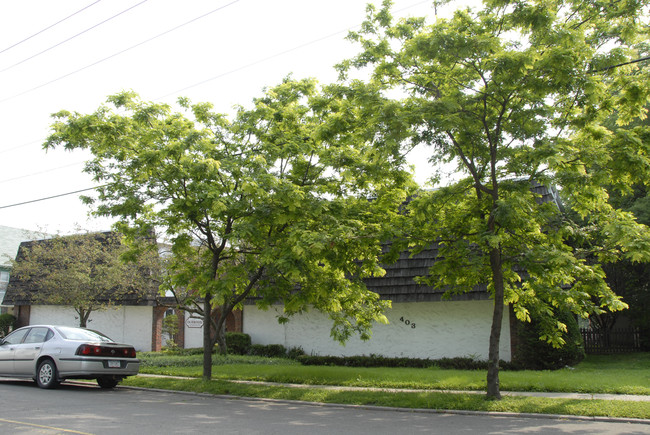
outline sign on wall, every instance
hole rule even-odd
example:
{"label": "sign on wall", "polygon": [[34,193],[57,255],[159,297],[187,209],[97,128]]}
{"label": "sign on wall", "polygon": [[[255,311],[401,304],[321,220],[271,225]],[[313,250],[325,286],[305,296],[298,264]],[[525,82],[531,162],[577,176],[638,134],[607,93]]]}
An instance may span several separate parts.
{"label": "sign on wall", "polygon": [[189,328],[199,328],[203,327],[203,319],[200,318],[190,317],[186,319],[186,326]]}

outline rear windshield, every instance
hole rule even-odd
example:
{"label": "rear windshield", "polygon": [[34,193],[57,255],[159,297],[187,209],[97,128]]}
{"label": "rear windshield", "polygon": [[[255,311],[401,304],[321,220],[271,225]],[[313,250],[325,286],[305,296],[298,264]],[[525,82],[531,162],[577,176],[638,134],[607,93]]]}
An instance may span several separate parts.
{"label": "rear windshield", "polygon": [[100,332],[86,329],[79,328],[65,327],[56,327],[56,330],[66,339],[78,341],[106,342],[113,342],[113,340],[108,337]]}

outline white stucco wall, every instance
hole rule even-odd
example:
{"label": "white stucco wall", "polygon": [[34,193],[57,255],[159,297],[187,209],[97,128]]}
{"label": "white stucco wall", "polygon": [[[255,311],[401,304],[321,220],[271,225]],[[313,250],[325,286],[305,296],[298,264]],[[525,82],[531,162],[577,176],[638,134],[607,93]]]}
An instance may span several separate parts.
{"label": "white stucco wall", "polygon": [[188,327],[187,319],[191,316],[191,313],[186,312],[185,315],[184,344],[185,348],[203,348],[203,327]]}
{"label": "white stucco wall", "polygon": [[[133,345],[137,351],[151,351],[152,345],[153,308],[149,306],[125,306],[91,313],[88,328],[97,330],[107,335],[115,341]],[[59,306],[41,306],[37,305],[31,307],[30,318],[30,324],[46,324],[78,326],[79,324],[75,311],[71,307]]]}
{"label": "white stucco wall", "polygon": [[[372,339],[365,342],[355,337],[349,340],[344,347],[330,338],[331,321],[324,315],[318,312],[310,312],[293,318],[285,325],[278,324],[277,317],[283,308],[277,306],[263,312],[253,305],[245,305],[243,316],[243,331],[250,335],[254,344],[282,344],[288,348],[300,346],[308,354],[345,356],[377,354],[392,357],[435,358],[448,357],[474,357],[481,360],[487,360],[489,337],[492,316],[493,300],[484,301],[454,301],[403,303],[393,303],[393,308],[385,313],[390,323],[386,325],[379,324],[374,327]],[[507,361],[511,359],[509,319],[506,309],[502,326],[502,337],[500,349],[500,358]]]}

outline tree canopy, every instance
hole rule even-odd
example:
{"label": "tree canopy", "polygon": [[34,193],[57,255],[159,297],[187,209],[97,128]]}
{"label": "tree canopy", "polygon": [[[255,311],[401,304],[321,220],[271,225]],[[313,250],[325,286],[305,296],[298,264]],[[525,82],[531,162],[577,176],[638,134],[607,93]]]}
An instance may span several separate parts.
{"label": "tree canopy", "polygon": [[11,287],[8,291],[13,300],[26,300],[33,304],[71,306],[77,314],[80,327],[86,327],[93,312],[100,311],[116,305],[140,302],[147,299],[155,298],[157,293],[152,287],[149,265],[154,263],[134,262],[128,259],[129,247],[122,242],[121,236],[115,233],[90,233],[65,236],[57,236],[49,239],[32,241],[22,244],[12,267]]}
{"label": "tree canopy", "polygon": [[[406,239],[415,252],[435,240],[440,245],[440,256],[423,281],[449,292],[463,292],[487,281],[495,302],[489,348],[488,397],[500,398],[498,374],[499,346],[504,307],[512,307],[518,319],[528,322],[533,315],[542,325],[542,338],[560,347],[566,327],[554,314],[565,307],[582,317],[626,307],[607,285],[601,263],[626,258],[637,262],[650,259],[650,238],[648,228],[608,202],[608,186],[627,192],[635,182],[646,183],[650,178],[650,143],[647,129],[629,123],[646,115],[649,80],[647,69],[638,68],[648,39],[648,1],[611,2],[598,0],[554,1],[486,0],[481,10],[460,9],[447,19],[435,17],[430,24],[425,18],[392,19],[389,0],[379,8],[370,5],[366,22],[349,37],[361,45],[361,54],[339,65],[343,79],[355,68],[370,68],[374,85],[403,91],[402,110],[414,132],[411,143],[431,144],[430,163],[454,164],[461,179],[419,194],[409,205],[410,231]],[[537,185],[556,187],[566,207],[577,213],[585,224],[579,226],[566,216],[560,203],[542,202],[532,188]],[[616,109],[620,128],[612,132],[604,121]]]}
{"label": "tree canopy", "polygon": [[[89,150],[93,156],[85,168],[100,185],[96,214],[119,217],[124,232],[156,228],[172,245],[163,290],[174,291],[188,308],[204,316],[204,377],[211,377],[210,352],[216,340],[225,351],[224,322],[227,314],[250,298],[263,308],[280,301],[285,305],[282,320],[311,308],[327,313],[333,321],[332,336],[342,342],[355,332],[368,339],[373,321],[385,322],[382,311],[390,304],[365,288],[362,277],[383,272],[378,264],[382,241],[389,238],[410,178],[402,169],[402,157],[394,152],[405,130],[391,113],[391,106],[372,86],[360,84],[347,87],[332,86],[320,91],[313,80],[286,80],[255,100],[252,109],[239,108],[233,119],[213,112],[209,103],[193,104],[181,98],[182,113],[172,111],[168,105],[143,102],[134,93],[124,92],[109,98],[107,105],[88,115],[60,111],[46,146]],[[386,109],[380,113],[371,109],[380,104]]]}

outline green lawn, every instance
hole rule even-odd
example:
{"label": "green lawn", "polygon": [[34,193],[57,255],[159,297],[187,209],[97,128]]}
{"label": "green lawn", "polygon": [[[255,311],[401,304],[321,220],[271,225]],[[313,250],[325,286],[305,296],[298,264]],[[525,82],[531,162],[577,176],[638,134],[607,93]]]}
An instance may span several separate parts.
{"label": "green lawn", "polygon": [[[430,392],[342,391],[318,389],[319,385],[421,389],[466,390],[484,390],[486,373],[482,371],[443,370],[438,368],[418,369],[392,368],[359,368],[324,366],[303,366],[291,360],[230,356],[226,358],[214,356],[213,381],[150,378],[138,377],[125,380],[125,385],[230,395],[312,401],[316,402],[390,406],[412,408],[540,413],[638,418],[650,419],[650,402],[638,402],[539,398],[533,397],[505,397],[500,401],[488,401],[483,394]],[[612,356],[590,356],[576,367],[553,371],[501,371],[501,391],[543,391],[650,395],[650,353]],[[142,373],[197,377],[201,376],[201,356],[177,357],[149,353],[140,355],[143,361]],[[228,380],[250,380],[272,382],[305,384],[313,388],[293,388],[276,385],[257,385],[233,383]]]}
{"label": "green lawn", "polygon": [[[435,368],[421,369],[397,368],[364,368],[321,366],[303,366],[291,360],[253,357],[230,356],[225,358],[214,356],[213,379],[230,380],[248,380],[315,385],[331,385],[394,388],[458,390],[484,390],[486,386],[485,371],[448,370]],[[574,368],[568,368],[555,371],[501,371],[500,378],[502,391],[538,391],[650,395],[650,352],[612,356],[590,356]],[[201,356],[181,357],[169,357],[158,354],[142,354],[143,364],[142,373],[198,377],[202,375]]]}

